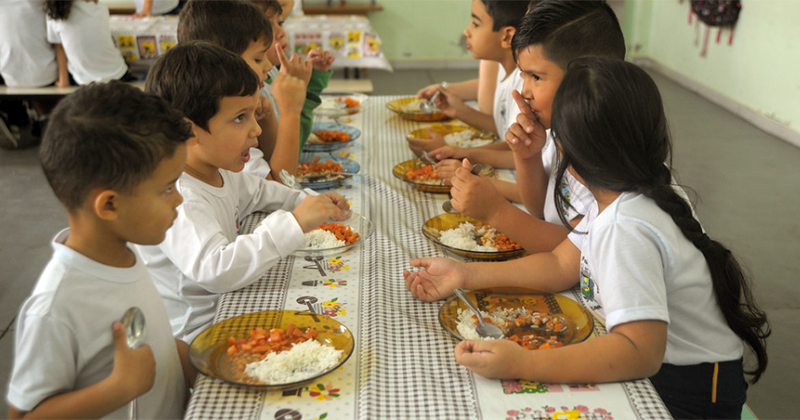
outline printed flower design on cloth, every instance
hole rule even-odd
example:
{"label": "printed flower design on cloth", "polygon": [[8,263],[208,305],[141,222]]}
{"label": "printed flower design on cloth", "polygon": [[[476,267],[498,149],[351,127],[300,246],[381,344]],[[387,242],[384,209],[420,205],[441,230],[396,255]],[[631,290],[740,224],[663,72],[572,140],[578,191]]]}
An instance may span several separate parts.
{"label": "printed flower design on cloth", "polygon": [[308,395],[315,398],[319,401],[330,401],[334,399],[339,397],[340,388],[334,388],[332,384],[325,385],[320,383],[315,385],[311,387],[306,388],[308,392]]}
{"label": "printed flower design on cloth", "polygon": [[327,412],[325,413],[323,413],[317,417],[316,417],[312,420],[323,420],[327,418]]}
{"label": "printed flower design on cloth", "polygon": [[350,270],[350,268],[341,257],[335,257],[328,260],[327,261],[329,271],[338,272],[345,270]]}
{"label": "printed flower design on cloth", "polygon": [[340,315],[346,315],[347,313],[346,309],[341,304],[337,302],[338,298],[334,298],[333,300],[327,301],[322,304],[323,310],[322,314],[327,316],[334,317]]}
{"label": "printed flower design on cloth", "polygon": [[533,381],[521,380],[502,380],[503,392],[506,394],[520,394],[543,393],[554,391],[561,391],[561,389],[555,390],[550,390],[547,384]]}
{"label": "printed flower design on cloth", "polygon": [[324,281],[323,281],[321,285],[333,288],[347,286],[347,281],[345,280],[329,279]]}
{"label": "printed flower design on cloth", "polygon": [[510,409],[505,412],[505,420],[599,420],[614,420],[613,416],[606,409],[600,408],[591,409],[584,405],[578,405],[571,408],[564,406],[558,407],[544,406],[539,409],[535,409],[528,407],[517,409]]}

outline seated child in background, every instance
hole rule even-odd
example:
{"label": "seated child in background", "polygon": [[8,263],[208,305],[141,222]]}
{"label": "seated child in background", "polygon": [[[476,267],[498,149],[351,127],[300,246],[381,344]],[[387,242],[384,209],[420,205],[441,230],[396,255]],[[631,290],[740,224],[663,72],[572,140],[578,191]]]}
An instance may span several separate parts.
{"label": "seated child in background", "polygon": [[[192,135],[188,122],[164,100],[118,82],[87,86],[64,98],[54,111],[40,149],[43,170],[55,194],[67,210],[70,228],[60,231],[53,241],[54,254],[17,319],[14,366],[9,387],[9,418],[127,418],[127,403],[138,397],[140,418],[181,418],[195,374],[187,359],[187,344],[173,338],[165,308],[141,258],[128,242],[152,246],[161,242],[177,214],[176,208],[182,201],[174,186],[186,162],[186,142]],[[128,348],[122,323],[118,322],[132,305],[143,310],[148,328],[144,344],[134,351]]]}
{"label": "seated child in background", "polygon": [[181,4],[185,2],[185,0],[134,0],[135,6],[135,10],[134,17],[150,17],[154,15],[177,14],[179,13]]}
{"label": "seated child in background", "polygon": [[[463,341],[455,348],[456,361],[484,377],[563,383],[591,383],[621,381],[649,377],[674,418],[739,418],[746,395],[744,372],[752,374],[755,383],[767,367],[766,338],[771,334],[765,313],[757,307],[741,269],[729,250],[707,236],[693,214],[691,206],[672,182],[670,166],[671,144],[661,98],[654,82],[642,69],[621,60],[598,57],[584,57],[572,61],[554,98],[552,129],[562,156],[555,176],[560,181],[569,170],[592,191],[597,202],[571,235],[553,251],[506,262],[461,264],[444,258],[413,260],[410,265],[425,268],[417,273],[405,272],[407,286],[414,296],[427,301],[445,298],[457,287],[472,289],[507,286],[526,287],[556,292],[572,288],[580,278],[583,303],[603,316],[609,333],[575,345],[531,352],[508,340]],[[752,371],[743,371],[743,341],[754,351],[756,366]],[[557,194],[561,209],[568,204],[562,195]]]}
{"label": "seated child in background", "polygon": [[[495,61],[485,60],[480,60],[478,78],[456,83],[450,83],[447,88],[463,101],[468,101],[475,100],[478,104],[478,110],[485,114],[493,114],[494,93],[496,88],[497,75],[499,68],[499,63]],[[422,150],[431,151],[446,144],[441,140],[434,144],[431,139],[419,140],[421,139],[408,138],[410,148],[419,156]],[[433,94],[438,90],[441,85],[438,83],[424,87],[418,91],[417,96],[423,99],[430,99]]]}
{"label": "seated child in background", "polygon": [[515,92],[518,109],[523,111],[516,117],[526,128],[515,122],[506,134],[507,142],[513,150],[504,152],[514,157],[517,174],[518,190],[530,215],[504,200],[488,180],[471,174],[468,170],[458,169],[451,182],[455,187],[451,190],[453,206],[462,213],[491,224],[531,252],[549,251],[566,238],[568,230],[563,226],[553,198],[556,190],[570,201],[565,217],[575,225],[595,201],[590,192],[569,173],[556,185],[554,169],[558,151],[549,133],[552,101],[570,60],[589,55],[623,59],[625,52],[624,38],[616,17],[610,7],[601,0],[542,0],[532,7],[520,24],[512,42],[512,46],[524,81],[520,97]]}
{"label": "seated child in background", "polygon": [[[335,58],[333,53],[318,48],[310,51],[306,60],[296,54],[292,54],[291,58],[287,63],[285,51],[289,44],[286,32],[283,28],[284,22],[294,6],[294,1],[260,0],[252,0],[266,15],[272,26],[274,36],[273,43],[267,54],[271,63],[275,66],[287,67],[288,73],[305,81],[307,85],[306,95],[300,118],[299,152],[301,152],[311,132],[313,123],[313,110],[321,104],[320,94],[327,86],[332,74],[330,68]],[[288,112],[273,102],[276,109],[276,115],[280,122],[281,114],[289,116]],[[269,83],[274,80],[279,68],[273,67],[269,74],[270,78]],[[263,88],[262,94],[271,97],[269,84]]]}
{"label": "seated child in background", "polygon": [[[178,43],[187,43],[193,41],[207,41],[240,55],[258,75],[261,86],[267,86],[268,71],[274,67],[267,57],[267,52],[273,42],[272,26],[262,11],[248,1],[214,1],[192,0],[183,7],[178,28]],[[305,91],[305,82],[289,74],[289,69],[296,65],[301,66],[300,59],[295,57],[295,61],[286,66],[284,71],[273,76],[274,97],[263,94],[256,114],[262,131],[258,138],[258,148],[252,148],[249,161],[245,164],[246,172],[264,178],[279,180],[280,171],[285,170],[293,174],[297,169],[299,153],[300,117]],[[277,120],[277,109],[276,103],[285,110],[287,115],[281,122]]]}
{"label": "seated child in background", "polygon": [[[260,129],[255,119],[255,110],[259,100],[259,78],[242,58],[211,43],[194,41],[178,45],[156,60],[147,79],[146,90],[167,100],[191,122],[195,137],[189,141],[187,164],[177,186],[184,198],[177,219],[160,245],[139,248],[166,304],[175,336],[189,341],[212,323],[219,295],[245,287],[253,283],[278,261],[305,244],[305,234],[329,219],[344,219],[343,211],[349,208],[344,198],[336,193],[311,196],[278,183],[240,172],[250,157],[250,148],[256,145]],[[238,235],[239,225],[245,217],[256,211],[271,212],[251,234]]]}
{"label": "seated child in background", "polygon": [[55,46],[59,77],[55,86],[66,87],[71,85],[70,75],[78,85],[85,85],[94,82],[104,82],[112,80],[132,81],[137,80],[129,73],[127,65],[112,39],[109,21],[109,11],[107,6],[94,0],[65,1],[59,0],[46,0],[45,4],[47,15],[47,40]]}

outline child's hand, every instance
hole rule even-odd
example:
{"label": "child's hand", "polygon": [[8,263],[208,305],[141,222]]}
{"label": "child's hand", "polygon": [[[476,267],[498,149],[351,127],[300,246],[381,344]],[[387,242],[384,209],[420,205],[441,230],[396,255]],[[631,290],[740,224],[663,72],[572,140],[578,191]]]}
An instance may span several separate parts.
{"label": "child's hand", "polygon": [[342,220],[346,217],[343,212],[331,198],[328,194],[318,196],[308,196],[291,212],[294,216],[304,233],[314,230],[329,219]]}
{"label": "child's hand", "polygon": [[450,185],[452,179],[455,175],[457,169],[461,167],[461,162],[456,159],[447,159],[439,162],[436,166],[437,173],[441,181],[446,185]]}
{"label": "child's hand", "polygon": [[273,113],[272,104],[268,97],[259,96],[259,102],[256,108],[255,112],[255,116],[257,120],[263,119],[269,115]]}
{"label": "child's hand", "polygon": [[438,84],[433,84],[423,88],[418,91],[417,96],[417,97],[429,100],[432,95],[437,91],[440,84],[436,83]]}
{"label": "child's hand", "polygon": [[511,125],[505,136],[507,143],[516,156],[525,159],[529,158],[539,153],[545,145],[546,139],[546,132],[543,126],[533,113],[528,105],[517,90],[513,90],[512,94],[521,112],[517,117],[517,121]]}
{"label": "child's hand", "polygon": [[436,89],[442,92],[436,99],[435,103],[441,112],[451,118],[456,118],[461,110],[466,107],[462,100],[453,92],[440,86]]}
{"label": "child's hand", "polygon": [[281,64],[280,73],[291,75],[303,81],[305,86],[308,86],[312,71],[312,63],[296,54],[292,54],[291,58],[287,60],[284,50],[280,44],[276,44],[275,46],[280,63]]}
{"label": "child's hand", "polygon": [[299,115],[302,110],[305,99],[306,85],[302,80],[282,71],[277,74],[271,86],[272,92],[279,110],[282,115]]}
{"label": "child's hand", "polygon": [[312,49],[308,54],[308,59],[311,61],[313,69],[320,71],[328,71],[336,58],[335,55],[328,51],[325,51],[320,48]]}
{"label": "child's hand", "polygon": [[409,147],[417,156],[420,156],[423,150],[429,152],[442,147],[447,146],[442,136],[432,129],[428,127],[426,130],[430,137],[430,139],[423,139],[407,136]]}
{"label": "child's hand", "polygon": [[145,344],[135,350],[130,349],[127,344],[125,330],[123,324],[119,322],[114,322],[112,326],[112,331],[114,342],[114,366],[111,376],[115,378],[118,384],[128,390],[128,395],[131,400],[149,391],[152,387],[154,383],[156,372],[156,363],[151,349],[149,345]]}
{"label": "child's hand", "polygon": [[450,182],[453,186],[449,192],[452,196],[451,201],[452,206],[462,214],[475,218],[482,221],[487,221],[491,220],[498,203],[503,204],[505,201],[490,180],[483,176],[475,175],[470,172],[471,165],[468,159],[464,159],[461,165],[456,171]]}
{"label": "child's hand", "polygon": [[344,197],[337,193],[331,192],[332,193],[327,193],[321,194],[330,198],[333,203],[341,210],[345,216],[349,213],[350,205]]}
{"label": "child's hand", "polygon": [[461,159],[466,157],[463,152],[464,151],[460,148],[447,145],[442,147],[435,149],[429,152],[429,154],[438,161],[446,159]]}
{"label": "child's hand", "polygon": [[531,356],[534,352],[524,349],[518,344],[508,340],[475,341],[465,340],[458,344],[454,350],[456,361],[470,370],[487,378],[510,379],[517,379],[520,375],[520,362]]}
{"label": "child's hand", "polygon": [[462,287],[468,274],[467,270],[464,264],[445,258],[424,258],[410,261],[411,266],[424,269],[420,271],[414,272],[407,270],[403,271],[407,288],[415,298],[425,301],[430,302],[442,299],[451,296],[455,287]]}

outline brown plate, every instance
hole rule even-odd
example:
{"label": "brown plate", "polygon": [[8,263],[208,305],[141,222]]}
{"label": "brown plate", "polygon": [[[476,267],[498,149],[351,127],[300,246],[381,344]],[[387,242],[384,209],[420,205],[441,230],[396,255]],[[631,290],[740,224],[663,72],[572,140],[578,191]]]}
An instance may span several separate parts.
{"label": "brown plate", "polygon": [[[579,303],[562,295],[521,288],[492,288],[466,292],[468,298],[482,311],[491,312],[498,309],[517,309],[523,307],[544,314],[561,316],[569,320],[567,330],[560,334],[560,340],[566,345],[583,341],[592,334],[594,326],[592,317],[586,308]],[[458,309],[469,310],[456,296],[452,296],[441,307],[439,313],[439,320],[442,327],[455,338],[459,340],[463,339],[457,329],[458,319]],[[525,331],[515,331],[514,334],[524,335]]]}
{"label": "brown plate", "polygon": [[[445,185],[440,183],[436,184],[429,184],[411,181],[406,176],[408,169],[416,170],[429,165],[428,163],[423,161],[420,159],[412,159],[400,163],[395,166],[392,171],[394,176],[407,183],[412,185],[417,189],[421,191],[435,193],[441,193],[446,194],[450,191],[451,185]],[[484,165],[480,173],[485,176],[490,176],[494,174],[494,168],[488,165]]]}
{"label": "brown plate", "polygon": [[436,111],[430,114],[426,114],[421,111],[409,112],[403,110],[403,106],[413,102],[414,101],[420,99],[416,97],[405,97],[407,98],[402,98],[391,101],[387,104],[388,109],[398,114],[401,118],[416,121],[440,121],[450,118],[440,111]]}
{"label": "brown plate", "polygon": [[474,224],[479,221],[470,217],[457,213],[444,213],[430,219],[423,224],[422,230],[424,235],[427,239],[444,248],[449,252],[459,256],[476,260],[493,261],[499,261],[506,260],[518,257],[524,254],[524,249],[508,251],[489,252],[464,250],[446,245],[439,241],[440,236],[440,232],[454,228],[464,222],[469,222]]}
{"label": "brown plate", "polygon": [[[343,325],[330,317],[305,311],[273,310],[246,314],[225,320],[213,325],[202,332],[192,341],[189,350],[189,357],[192,364],[199,372],[226,383],[269,390],[275,390],[295,388],[330,373],[346,362],[352,353],[354,346],[353,334]],[[266,329],[277,328],[286,329],[290,323],[302,329],[312,327],[319,332],[315,340],[323,344],[330,345],[343,352],[338,364],[324,372],[304,380],[290,383],[264,385],[247,383],[238,379],[233,366],[228,360],[227,349],[231,346],[227,339],[232,336],[236,338],[249,338],[251,329],[261,327]]]}
{"label": "brown plate", "polygon": [[[491,133],[482,132],[472,127],[454,123],[434,123],[427,126],[443,137],[453,133],[465,131],[470,131],[474,133],[473,135],[478,135],[480,140],[489,140],[488,145],[496,140],[496,136]],[[410,138],[426,140],[431,138],[425,128],[420,128],[412,131],[406,136]]]}

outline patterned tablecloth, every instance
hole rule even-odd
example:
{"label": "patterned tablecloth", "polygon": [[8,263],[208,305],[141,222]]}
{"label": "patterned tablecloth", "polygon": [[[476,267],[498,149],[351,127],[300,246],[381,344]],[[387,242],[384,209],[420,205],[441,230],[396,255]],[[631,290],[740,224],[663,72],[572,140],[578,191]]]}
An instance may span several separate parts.
{"label": "patterned tablecloth", "polygon": [[[346,419],[579,419],[640,419],[671,418],[649,380],[604,384],[547,384],[524,381],[491,380],[477,376],[456,363],[452,352],[456,342],[440,327],[437,316],[441,303],[426,303],[416,300],[406,290],[401,272],[412,258],[445,255],[421,235],[421,226],[426,220],[438,214],[447,195],[422,193],[391,175],[393,165],[413,157],[404,140],[407,133],[424,125],[400,119],[384,106],[395,97],[371,97],[365,109],[351,117],[350,123],[362,129],[362,136],[349,147],[337,153],[359,161],[364,178],[356,178],[337,190],[351,202],[351,207],[375,223],[378,231],[365,244],[341,255],[329,257],[321,262],[323,274],[315,263],[295,256],[283,259],[254,285],[221,297],[215,322],[250,312],[279,309],[310,310],[337,318],[353,332],[356,343],[353,355],[341,368],[300,389],[269,392],[228,385],[200,375],[185,418],[189,419],[216,419],[221,418],[277,420]],[[241,229],[251,231],[264,216],[258,213],[248,217]],[[605,331],[595,322],[598,335]]]}

